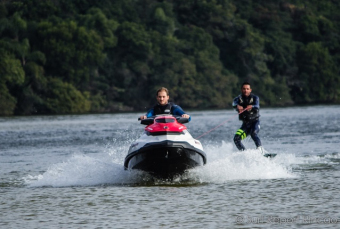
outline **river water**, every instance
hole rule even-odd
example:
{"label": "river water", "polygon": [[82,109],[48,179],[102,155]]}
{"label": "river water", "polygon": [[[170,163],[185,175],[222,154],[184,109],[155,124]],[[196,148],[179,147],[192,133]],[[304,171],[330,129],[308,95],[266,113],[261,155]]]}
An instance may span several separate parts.
{"label": "river water", "polygon": [[206,166],[193,169],[172,181],[157,180],[139,171],[125,171],[122,166],[130,144],[142,134],[144,126],[139,124],[137,120],[139,113],[82,115],[15,117],[0,117],[0,228],[274,228],[340,228],[340,222],[340,124],[340,106],[312,106],[295,108],[261,108],[261,130],[259,135],[266,151],[278,154],[274,159],[265,158],[258,153],[252,140],[248,138],[243,141],[248,150],[244,152],[238,152],[232,141],[234,134],[241,124],[233,110],[204,111],[191,111],[192,121],[186,125],[190,133],[195,137],[206,134],[200,138],[209,161]]}

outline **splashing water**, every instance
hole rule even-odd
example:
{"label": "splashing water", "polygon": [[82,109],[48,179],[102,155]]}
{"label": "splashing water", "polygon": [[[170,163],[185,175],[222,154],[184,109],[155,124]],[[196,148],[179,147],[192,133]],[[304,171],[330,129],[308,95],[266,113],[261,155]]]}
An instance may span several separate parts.
{"label": "splashing water", "polygon": [[[291,172],[290,163],[296,163],[293,156],[288,154],[280,155],[273,159],[264,158],[257,150],[249,150],[242,152],[235,152],[231,143],[222,142],[221,146],[207,145],[206,150],[208,158],[208,163],[204,166],[195,168],[190,170],[181,176],[169,182],[176,184],[184,184],[188,182],[191,184],[208,183],[223,183],[232,180],[273,179],[297,177]],[[119,147],[111,147],[106,154],[101,154],[100,158],[96,158],[80,154],[75,154],[65,162],[54,164],[44,173],[37,176],[28,176],[24,179],[28,185],[32,187],[39,186],[50,186],[54,187],[71,186],[113,185],[142,184],[153,182],[158,185],[165,182],[154,179],[141,171],[126,171],[123,167],[123,162],[125,155],[121,151],[127,152],[127,146],[121,146]]]}

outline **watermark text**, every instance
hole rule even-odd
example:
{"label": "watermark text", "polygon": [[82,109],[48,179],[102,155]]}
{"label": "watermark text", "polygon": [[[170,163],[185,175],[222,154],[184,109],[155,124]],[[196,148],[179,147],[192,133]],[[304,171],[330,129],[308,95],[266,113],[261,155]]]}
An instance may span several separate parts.
{"label": "watermark text", "polygon": [[306,215],[290,217],[270,216],[255,216],[241,215],[237,215],[235,219],[235,223],[238,224],[340,224],[340,218],[336,217],[326,216],[316,217],[318,216],[306,216]]}

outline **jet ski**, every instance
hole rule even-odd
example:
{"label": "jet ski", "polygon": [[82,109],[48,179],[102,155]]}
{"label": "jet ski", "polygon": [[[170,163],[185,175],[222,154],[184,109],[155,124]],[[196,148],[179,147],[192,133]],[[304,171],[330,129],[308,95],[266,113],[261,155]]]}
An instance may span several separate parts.
{"label": "jet ski", "polygon": [[127,155],[124,162],[124,167],[129,170],[134,169],[145,171],[156,177],[163,178],[172,178],[177,175],[183,174],[188,169],[198,166],[203,166],[207,161],[205,152],[203,151],[203,147],[200,141],[193,138],[184,124],[188,122],[188,118],[177,117],[170,115],[159,115],[154,117],[141,120],[141,124],[146,125],[145,130],[139,139],[131,144]]}

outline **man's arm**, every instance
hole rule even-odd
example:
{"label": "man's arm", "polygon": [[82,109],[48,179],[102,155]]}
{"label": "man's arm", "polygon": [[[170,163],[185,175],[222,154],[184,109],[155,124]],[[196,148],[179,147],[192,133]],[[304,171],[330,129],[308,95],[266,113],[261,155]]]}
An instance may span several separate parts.
{"label": "man's arm", "polygon": [[254,96],[254,106],[253,104],[252,108],[257,109],[261,108],[260,107],[259,102],[259,97],[258,96]]}
{"label": "man's arm", "polygon": [[239,103],[239,97],[235,97],[237,98],[234,98],[232,105],[233,108],[238,111],[237,105],[238,107]]}
{"label": "man's arm", "polygon": [[173,115],[182,116],[180,117],[188,118],[188,122],[189,121],[191,120],[191,116],[185,113],[181,107],[177,105],[174,105],[173,108],[173,112],[172,110]]}
{"label": "man's arm", "polygon": [[146,114],[140,117],[141,120],[154,116],[154,111],[152,107]]}
{"label": "man's arm", "polygon": [[234,98],[232,105],[235,110],[240,113],[241,112],[242,112],[246,109],[248,109],[248,107],[244,109],[242,105],[241,107],[239,104],[240,99],[238,98],[241,96],[237,96],[239,97]]}

